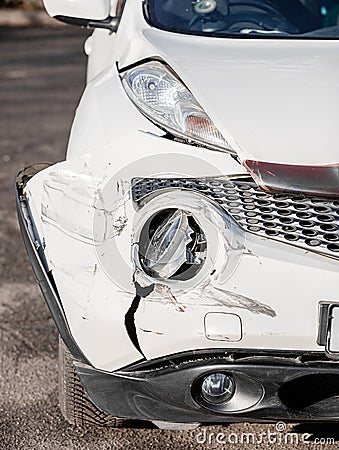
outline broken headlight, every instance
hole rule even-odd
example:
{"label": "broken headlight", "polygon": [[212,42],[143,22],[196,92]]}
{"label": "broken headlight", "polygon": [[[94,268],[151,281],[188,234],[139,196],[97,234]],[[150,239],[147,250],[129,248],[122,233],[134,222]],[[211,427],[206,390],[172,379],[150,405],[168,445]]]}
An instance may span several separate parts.
{"label": "broken headlight", "polygon": [[225,139],[193,95],[178,77],[168,68],[159,62],[155,61],[153,62],[148,62],[128,70],[122,74],[122,79],[123,85],[130,98],[143,113],[154,122],[175,136],[184,138],[191,142],[200,144],[220,150],[235,153],[231,146]]}
{"label": "broken headlight", "polygon": [[157,212],[144,226],[140,236],[139,245],[139,257],[142,268],[148,275],[158,279],[169,279],[186,280],[193,277],[202,267],[206,258],[206,238],[199,225],[193,217],[184,211],[172,209]]}

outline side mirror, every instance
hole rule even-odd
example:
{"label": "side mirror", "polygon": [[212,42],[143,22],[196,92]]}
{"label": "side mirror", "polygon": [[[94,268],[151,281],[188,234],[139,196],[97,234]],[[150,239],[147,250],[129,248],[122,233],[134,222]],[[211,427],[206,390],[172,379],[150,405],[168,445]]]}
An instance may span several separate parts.
{"label": "side mirror", "polygon": [[119,17],[110,17],[110,0],[43,0],[46,11],[52,17],[60,21],[73,25],[82,26],[88,28],[102,28],[110,30],[112,32],[116,32],[119,22]]}

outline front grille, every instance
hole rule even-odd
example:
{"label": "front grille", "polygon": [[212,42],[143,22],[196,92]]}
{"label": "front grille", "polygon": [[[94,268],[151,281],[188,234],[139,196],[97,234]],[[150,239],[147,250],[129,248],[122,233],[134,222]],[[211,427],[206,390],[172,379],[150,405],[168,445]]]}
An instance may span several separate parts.
{"label": "front grille", "polygon": [[271,194],[263,192],[251,179],[247,178],[228,179],[224,178],[197,178],[173,179],[141,178],[133,180],[132,195],[134,201],[139,203],[149,194],[165,189],[184,189],[199,192],[220,205],[244,230],[257,235],[287,243],[339,259],[339,201],[332,198],[315,197],[289,194]]}

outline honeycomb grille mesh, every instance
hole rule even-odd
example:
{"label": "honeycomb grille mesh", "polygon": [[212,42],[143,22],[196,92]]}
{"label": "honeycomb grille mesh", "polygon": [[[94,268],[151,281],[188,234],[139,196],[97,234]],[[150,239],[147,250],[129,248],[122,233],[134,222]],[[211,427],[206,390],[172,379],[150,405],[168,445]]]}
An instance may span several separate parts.
{"label": "honeycomb grille mesh", "polygon": [[132,197],[135,202],[140,202],[148,195],[162,189],[185,189],[197,192],[206,196],[220,205],[244,230],[257,235],[291,244],[308,250],[322,253],[339,259],[339,200],[331,198],[300,196],[288,194],[271,194],[263,192],[253,181],[247,178],[230,179],[220,178],[202,178],[168,179],[147,178],[143,179],[134,179],[132,185]]}

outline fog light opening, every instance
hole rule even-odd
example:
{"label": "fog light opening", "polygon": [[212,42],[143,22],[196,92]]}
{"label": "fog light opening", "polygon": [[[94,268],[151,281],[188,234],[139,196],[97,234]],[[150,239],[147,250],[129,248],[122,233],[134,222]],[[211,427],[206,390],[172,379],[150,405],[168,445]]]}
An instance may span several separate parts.
{"label": "fog light opening", "polygon": [[218,405],[223,404],[229,401],[233,396],[235,392],[236,386],[234,381],[232,377],[226,373],[222,372],[213,372],[203,377],[200,382],[200,398],[204,401],[211,405]]}
{"label": "fog light opening", "polygon": [[139,243],[139,258],[140,264],[146,274],[154,278],[162,279],[187,280],[194,277],[201,269],[206,259],[207,249],[206,237],[197,221],[192,215],[185,211],[171,208],[162,210],[153,215],[145,224],[140,234]]}

